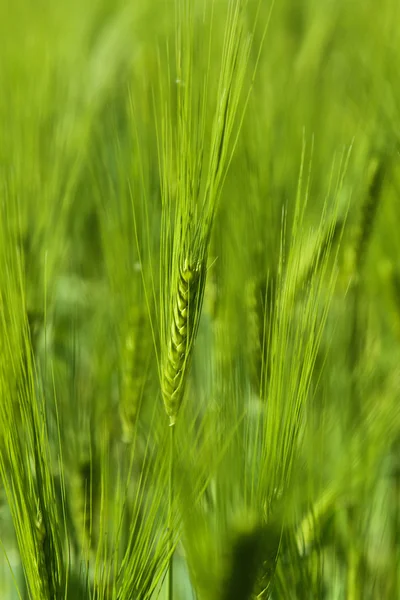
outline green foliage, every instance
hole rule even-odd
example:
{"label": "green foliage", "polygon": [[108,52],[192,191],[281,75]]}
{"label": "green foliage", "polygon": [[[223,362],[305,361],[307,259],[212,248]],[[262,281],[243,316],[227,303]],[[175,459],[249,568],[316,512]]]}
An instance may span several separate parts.
{"label": "green foliage", "polygon": [[400,595],[400,380],[399,149],[400,100],[395,67],[400,59],[399,12],[396,0],[360,3],[339,1],[179,0],[159,3],[100,0],[61,2],[2,1],[0,5],[0,267],[0,594],[4,599],[194,600],[318,598],[326,600],[392,600]]}

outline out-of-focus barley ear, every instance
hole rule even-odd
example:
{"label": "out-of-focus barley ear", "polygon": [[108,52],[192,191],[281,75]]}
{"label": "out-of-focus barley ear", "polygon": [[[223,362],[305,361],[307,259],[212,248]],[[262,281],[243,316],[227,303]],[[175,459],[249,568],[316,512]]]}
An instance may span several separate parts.
{"label": "out-of-focus barley ear", "polygon": [[218,258],[210,260],[211,265],[208,270],[207,280],[206,282],[204,298],[204,305],[203,309],[207,314],[209,318],[213,321],[217,319],[218,315],[219,307],[219,294],[220,294],[218,278]]}
{"label": "out-of-focus barley ear", "polygon": [[302,267],[297,284],[297,288],[298,292],[303,291],[307,288],[307,285],[315,273],[324,262],[329,253],[333,252],[335,247],[340,241],[345,223],[345,219],[338,217],[334,217],[332,221],[328,223],[323,235],[318,237],[317,241],[310,254],[311,255],[306,255],[306,259],[302,265]]}
{"label": "out-of-focus barley ear", "polygon": [[58,566],[57,561],[54,533],[49,519],[45,512],[40,509],[40,503],[39,501],[34,524],[34,534],[37,557],[37,564],[39,579],[39,585],[41,597],[47,599],[58,597],[60,590],[60,585],[63,583],[55,572],[55,565]]}
{"label": "out-of-focus barley ear", "polygon": [[275,302],[275,293],[276,283],[273,275],[268,274],[266,277],[254,277],[249,283],[246,295],[247,303],[248,336],[249,352],[250,370],[252,385],[258,394],[264,387],[269,379],[270,367],[270,358],[269,349]]}
{"label": "out-of-focus barley ear", "polygon": [[259,300],[259,288],[257,278],[252,278],[248,283],[246,293],[246,304],[248,341],[249,351],[250,375],[253,386],[257,392],[260,387],[260,377],[262,361],[262,335],[261,337],[262,326],[260,321]]}
{"label": "out-of-focus barley ear", "polygon": [[232,545],[232,550],[227,573],[220,595],[221,600],[227,600],[233,598],[239,598],[243,600],[249,600],[253,598],[267,598],[276,567],[281,539],[282,528],[275,523],[267,524],[257,521],[237,530]]}
{"label": "out-of-focus barley ear", "polygon": [[37,547],[38,559],[38,570],[40,578],[40,587],[43,598],[50,598],[50,587],[48,577],[48,566],[46,560],[45,544],[46,540],[46,530],[43,521],[42,515],[40,510],[38,510],[35,522],[35,535]]}
{"label": "out-of-focus barley ear", "polygon": [[352,326],[349,343],[349,366],[352,377],[352,393],[354,398],[359,400],[352,403],[359,411],[361,400],[358,393],[358,371],[365,340],[365,316],[360,301],[360,288],[363,271],[367,256],[368,248],[371,242],[379,205],[381,201],[383,187],[387,169],[387,163],[382,155],[372,156],[369,163],[365,197],[361,208],[360,223],[355,237],[354,250],[354,265],[355,285],[352,291]]}
{"label": "out-of-focus barley ear", "polygon": [[130,312],[124,336],[121,341],[121,385],[120,390],[119,413],[122,429],[122,438],[125,443],[131,443],[135,437],[135,432],[145,385],[147,368],[146,360],[148,352],[146,345],[148,338],[143,326],[143,315],[139,307],[133,307]]}
{"label": "out-of-focus barley ear", "polygon": [[368,168],[367,188],[364,200],[362,204],[360,223],[356,236],[355,247],[355,268],[356,274],[360,274],[365,263],[367,251],[372,237],[374,225],[376,221],[377,214],[382,195],[382,191],[387,169],[387,165],[383,156],[374,156],[370,161]]}
{"label": "out-of-focus barley ear", "polygon": [[92,456],[88,457],[83,457],[74,464],[68,477],[69,498],[68,499],[69,508],[73,525],[76,544],[77,559],[80,560],[83,555],[85,560],[94,556],[93,528],[94,502],[95,493],[94,495],[93,469],[94,470]]}
{"label": "out-of-focus barley ear", "polygon": [[307,556],[311,551],[313,547],[318,541],[318,530],[322,528],[327,523],[334,513],[337,502],[341,500],[337,491],[334,487],[328,487],[316,501],[301,521],[297,528],[295,536],[296,545],[300,556]]}
{"label": "out-of-focus barley ear", "polygon": [[196,335],[200,318],[200,310],[204,293],[206,270],[203,262],[191,264],[185,258],[180,264],[174,287],[174,296],[171,304],[170,327],[169,336],[162,360],[162,392],[165,409],[169,418],[172,427],[175,423],[182,401]]}

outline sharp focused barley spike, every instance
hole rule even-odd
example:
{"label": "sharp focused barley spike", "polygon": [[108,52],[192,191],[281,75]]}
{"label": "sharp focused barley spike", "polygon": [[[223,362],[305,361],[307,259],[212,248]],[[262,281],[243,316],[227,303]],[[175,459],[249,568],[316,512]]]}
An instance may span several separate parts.
{"label": "sharp focused barley spike", "polygon": [[205,273],[203,262],[190,264],[186,258],[180,264],[175,285],[175,292],[172,304],[171,322],[168,342],[163,362],[162,377],[162,391],[165,408],[170,420],[170,424],[174,425],[182,401],[187,373],[191,357],[192,349],[197,330],[199,319],[199,309],[204,291]]}

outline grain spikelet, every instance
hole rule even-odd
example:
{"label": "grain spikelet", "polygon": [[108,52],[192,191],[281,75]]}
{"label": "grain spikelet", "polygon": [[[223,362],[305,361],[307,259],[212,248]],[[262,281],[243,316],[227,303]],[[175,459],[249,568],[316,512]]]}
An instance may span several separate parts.
{"label": "grain spikelet", "polygon": [[170,426],[174,425],[182,401],[187,373],[199,321],[199,310],[204,292],[205,278],[205,271],[203,262],[191,264],[185,259],[180,265],[177,280],[175,284],[175,293],[172,302],[172,310],[169,337],[162,367],[162,391],[165,408],[170,420]]}

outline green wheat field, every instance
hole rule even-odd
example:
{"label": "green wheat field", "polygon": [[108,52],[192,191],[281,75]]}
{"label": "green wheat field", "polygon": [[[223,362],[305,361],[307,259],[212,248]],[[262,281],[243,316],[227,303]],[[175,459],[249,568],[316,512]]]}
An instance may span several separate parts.
{"label": "green wheat field", "polygon": [[0,600],[400,600],[400,4],[398,0],[0,0]]}

